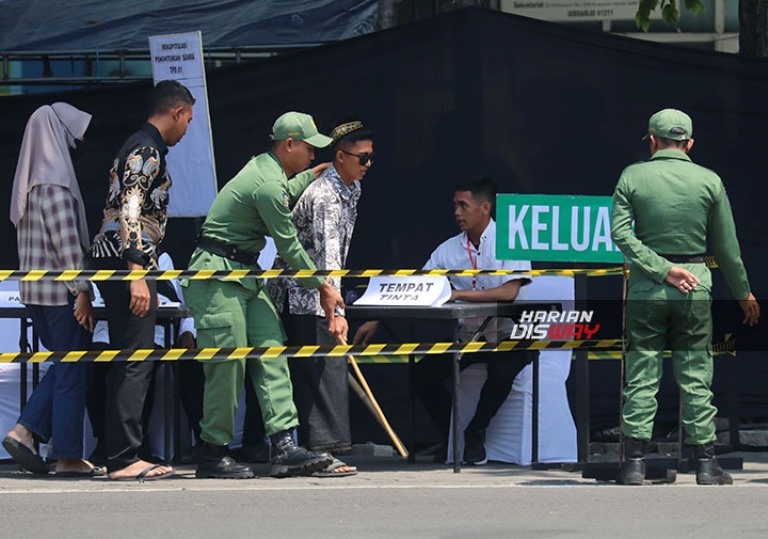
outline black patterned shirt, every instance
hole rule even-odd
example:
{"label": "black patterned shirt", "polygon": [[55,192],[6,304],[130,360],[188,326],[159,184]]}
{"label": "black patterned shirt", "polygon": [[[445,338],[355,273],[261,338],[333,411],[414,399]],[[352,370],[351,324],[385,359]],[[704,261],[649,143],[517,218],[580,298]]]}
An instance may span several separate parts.
{"label": "black patterned shirt", "polygon": [[127,140],[114,160],[110,173],[110,183],[101,228],[91,247],[91,257],[96,258],[114,257],[152,269],[157,269],[157,251],[166,229],[169,192],[172,182],[166,167],[165,157],[168,149],[159,132],[153,125],[146,123]]}

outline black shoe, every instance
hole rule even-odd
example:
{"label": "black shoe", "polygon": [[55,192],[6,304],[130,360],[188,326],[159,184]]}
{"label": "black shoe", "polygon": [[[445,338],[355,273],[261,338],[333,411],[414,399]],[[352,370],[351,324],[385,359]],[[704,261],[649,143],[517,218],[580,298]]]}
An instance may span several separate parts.
{"label": "black shoe", "polygon": [[464,448],[463,461],[464,463],[478,466],[486,464],[488,461],[484,447],[485,435],[485,429],[477,431],[470,431],[468,430],[464,432]]}
{"label": "black shoe", "polygon": [[616,483],[620,485],[637,486],[642,485],[644,481],[646,472],[645,459],[643,458],[627,458],[622,464],[620,472],[616,479]]}
{"label": "black shoe", "polygon": [[254,446],[243,446],[240,450],[240,458],[243,462],[254,463],[270,463],[270,447],[267,443],[262,443]]}
{"label": "black shoe", "polygon": [[240,464],[228,456],[226,456],[217,461],[204,461],[199,464],[194,475],[198,478],[237,479],[247,479],[255,477],[254,472],[248,467]]}
{"label": "black shoe", "polygon": [[605,443],[616,443],[620,442],[621,432],[620,427],[616,426],[617,427],[610,427],[594,433],[592,436],[592,440],[596,442]]}
{"label": "black shoe", "polygon": [[447,459],[448,447],[447,441],[442,442],[432,454],[432,461],[437,464],[445,464]]}
{"label": "black shoe", "polygon": [[204,442],[195,448],[196,455],[201,461],[197,468],[195,476],[199,478],[242,479],[254,478],[254,472],[248,467],[238,463],[228,455],[228,446],[218,446]]}
{"label": "black shoe", "polygon": [[271,476],[278,478],[307,475],[324,468],[333,462],[333,458],[330,454],[322,452],[313,452],[296,445],[291,437],[288,435],[275,442],[273,441],[271,448]]}
{"label": "black shoe", "polygon": [[723,470],[716,458],[713,444],[706,444],[704,445],[694,446],[694,455],[696,459],[696,483],[699,485],[733,485],[733,479],[731,475]]}
{"label": "black shoe", "polygon": [[733,479],[731,475],[723,470],[715,457],[711,459],[697,459],[696,483],[699,485],[733,485]]}

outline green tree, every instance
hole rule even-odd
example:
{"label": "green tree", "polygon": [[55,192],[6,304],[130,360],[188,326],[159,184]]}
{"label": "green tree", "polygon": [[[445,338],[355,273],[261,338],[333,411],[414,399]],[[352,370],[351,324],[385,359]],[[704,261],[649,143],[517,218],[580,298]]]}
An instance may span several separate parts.
{"label": "green tree", "polygon": [[[739,0],[739,22],[740,26],[739,45],[739,51],[741,55],[751,57],[768,58],[768,0]],[[679,25],[680,15],[678,0],[639,0],[638,10],[635,17],[637,26],[644,31],[649,31],[651,13],[657,10],[661,10],[662,19],[667,23],[675,26]],[[680,4],[694,15],[703,11],[704,7],[701,0],[679,0]]]}

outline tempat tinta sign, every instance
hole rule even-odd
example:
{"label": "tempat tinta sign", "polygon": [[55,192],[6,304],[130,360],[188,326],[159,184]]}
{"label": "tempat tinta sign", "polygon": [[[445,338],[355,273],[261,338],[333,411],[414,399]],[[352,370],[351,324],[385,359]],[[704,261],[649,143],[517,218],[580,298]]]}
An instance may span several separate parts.
{"label": "tempat tinta sign", "polygon": [[537,195],[499,194],[497,198],[497,235],[496,254],[500,260],[519,260],[573,262],[623,262],[623,255],[611,240],[611,220],[612,198],[608,196]]}

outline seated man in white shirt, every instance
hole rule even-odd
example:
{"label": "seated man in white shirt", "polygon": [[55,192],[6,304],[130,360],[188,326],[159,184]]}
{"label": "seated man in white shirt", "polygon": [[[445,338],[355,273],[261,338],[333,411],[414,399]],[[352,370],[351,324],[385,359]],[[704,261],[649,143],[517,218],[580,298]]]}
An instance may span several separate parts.
{"label": "seated man in white shirt", "polygon": [[[497,260],[496,255],[496,223],[491,217],[497,192],[495,184],[489,179],[483,178],[458,185],[453,198],[455,220],[462,232],[439,245],[423,269],[492,269],[531,270],[530,261]],[[484,444],[486,428],[510,393],[515,378],[535,357],[535,351],[517,351],[505,353],[472,353],[462,357],[461,368],[478,363],[487,363],[487,379],[483,386],[474,415],[464,430],[464,447],[463,462],[480,466],[487,462]],[[451,362],[444,356],[428,355],[416,364],[414,388],[439,430],[444,442],[440,459],[445,459],[451,411],[451,398],[445,383],[451,372]],[[480,275],[476,277],[449,276],[452,287],[451,301],[482,302],[508,302],[525,299],[523,287],[532,281],[526,274],[511,274],[502,276]],[[510,337],[513,321],[506,319],[494,319],[484,331],[485,340],[492,341],[504,340]],[[460,340],[470,340],[483,321],[483,317],[460,320]],[[367,342],[375,330],[375,322],[366,322],[355,335],[354,343]]]}

